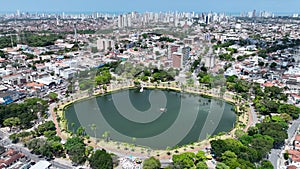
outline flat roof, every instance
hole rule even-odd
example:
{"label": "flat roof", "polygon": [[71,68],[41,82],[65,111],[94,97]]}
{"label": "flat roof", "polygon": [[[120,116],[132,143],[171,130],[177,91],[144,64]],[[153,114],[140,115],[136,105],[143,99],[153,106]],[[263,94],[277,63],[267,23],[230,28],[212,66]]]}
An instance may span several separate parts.
{"label": "flat roof", "polygon": [[40,161],[31,167],[29,168],[32,169],[48,169],[49,167],[50,165],[51,167],[51,163],[47,161],[43,160]]}

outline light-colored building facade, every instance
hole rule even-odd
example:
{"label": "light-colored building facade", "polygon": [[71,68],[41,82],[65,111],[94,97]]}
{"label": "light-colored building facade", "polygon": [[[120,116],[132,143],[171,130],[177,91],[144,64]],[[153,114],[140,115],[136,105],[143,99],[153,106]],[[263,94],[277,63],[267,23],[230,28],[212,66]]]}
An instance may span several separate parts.
{"label": "light-colored building facade", "polygon": [[100,37],[97,41],[97,48],[99,51],[108,50],[114,48],[115,44],[113,40],[109,39],[100,39]]}

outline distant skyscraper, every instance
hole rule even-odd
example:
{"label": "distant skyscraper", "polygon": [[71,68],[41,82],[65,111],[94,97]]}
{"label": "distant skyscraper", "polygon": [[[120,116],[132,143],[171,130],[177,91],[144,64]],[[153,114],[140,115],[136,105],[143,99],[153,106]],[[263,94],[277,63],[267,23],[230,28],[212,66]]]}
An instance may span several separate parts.
{"label": "distant skyscraper", "polygon": [[256,10],[253,10],[253,12],[252,17],[256,17]]}
{"label": "distant skyscraper", "polygon": [[119,15],[118,18],[118,27],[121,28],[122,28],[122,24],[123,20],[122,19],[122,15]]}
{"label": "distant skyscraper", "polygon": [[17,10],[16,14],[19,18],[20,14],[20,10]]}
{"label": "distant skyscraper", "polygon": [[128,27],[132,27],[132,23],[131,16],[129,14],[127,17],[127,23]]}

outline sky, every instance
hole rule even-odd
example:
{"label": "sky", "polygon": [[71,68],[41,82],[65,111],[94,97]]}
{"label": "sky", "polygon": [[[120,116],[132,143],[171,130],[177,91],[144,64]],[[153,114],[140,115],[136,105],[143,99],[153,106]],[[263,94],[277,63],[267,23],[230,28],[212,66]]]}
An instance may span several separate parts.
{"label": "sky", "polygon": [[14,12],[18,10],[25,12],[130,12],[134,11],[141,12],[178,11],[193,12],[225,12],[232,13],[253,11],[254,9],[257,11],[267,11],[277,13],[300,13],[300,0],[0,0],[0,12]]}

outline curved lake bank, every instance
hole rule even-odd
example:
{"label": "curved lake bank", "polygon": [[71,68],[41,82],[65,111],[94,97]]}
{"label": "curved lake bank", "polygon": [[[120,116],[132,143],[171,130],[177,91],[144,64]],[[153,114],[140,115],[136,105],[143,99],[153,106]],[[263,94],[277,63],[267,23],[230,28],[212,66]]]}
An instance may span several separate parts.
{"label": "curved lake bank", "polygon": [[97,97],[76,102],[67,107],[65,111],[65,117],[68,121],[68,129],[74,133],[79,126],[85,127],[87,134],[93,137],[101,138],[105,137],[104,133],[109,133],[110,139],[118,141],[150,147],[154,149],[164,149],[168,147],[178,146],[205,139],[208,136],[216,134],[220,132],[226,132],[232,129],[236,120],[236,114],[232,111],[233,105],[220,100],[212,98],[205,98],[195,94],[183,93],[164,90],[155,90],[146,89],[142,92],[136,89],[123,90]]}

